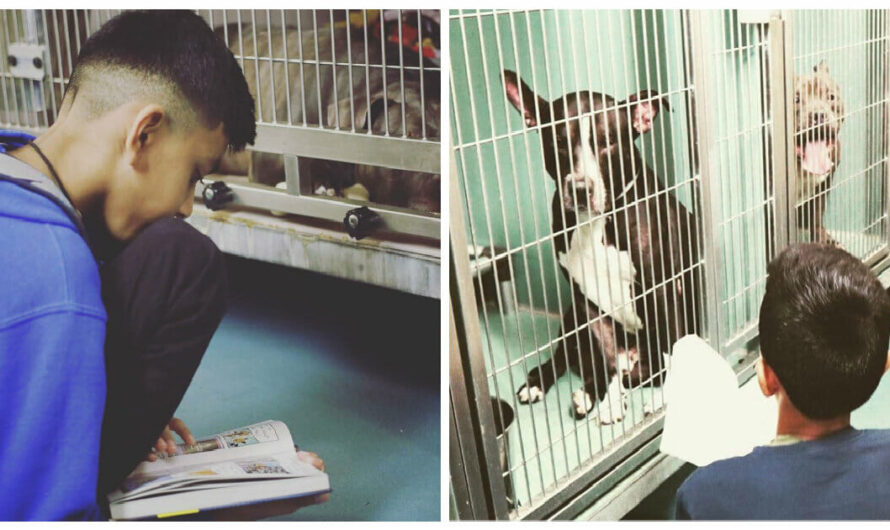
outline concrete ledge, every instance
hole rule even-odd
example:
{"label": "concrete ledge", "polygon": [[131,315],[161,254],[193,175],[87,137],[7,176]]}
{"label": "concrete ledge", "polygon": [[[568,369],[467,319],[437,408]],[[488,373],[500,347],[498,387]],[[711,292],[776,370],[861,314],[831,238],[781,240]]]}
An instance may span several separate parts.
{"label": "concrete ledge", "polygon": [[195,204],[190,223],[213,240],[222,251],[239,256],[318,272],[341,278],[377,285],[431,298],[440,298],[440,275],[441,253],[438,243],[415,239],[391,240],[368,238],[358,241],[352,240],[345,232],[332,224],[292,216],[280,217],[245,209],[227,209],[214,212],[200,204]]}

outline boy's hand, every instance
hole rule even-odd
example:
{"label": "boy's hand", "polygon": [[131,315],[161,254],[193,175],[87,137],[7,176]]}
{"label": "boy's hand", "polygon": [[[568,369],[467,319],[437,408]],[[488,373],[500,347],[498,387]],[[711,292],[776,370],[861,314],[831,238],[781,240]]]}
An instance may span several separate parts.
{"label": "boy's hand", "polygon": [[[177,444],[173,435],[174,432],[179,435],[183,442],[189,445],[194,445],[196,441],[190,430],[180,418],[172,418],[153,447],[158,452],[171,454],[175,453]],[[146,458],[149,462],[153,462],[157,460],[158,456],[153,452],[149,452]]]}

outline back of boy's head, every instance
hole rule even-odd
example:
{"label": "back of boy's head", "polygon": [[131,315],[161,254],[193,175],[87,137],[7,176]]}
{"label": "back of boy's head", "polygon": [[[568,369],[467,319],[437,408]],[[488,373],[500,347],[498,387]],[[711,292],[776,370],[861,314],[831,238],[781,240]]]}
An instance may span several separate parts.
{"label": "back of boy's head", "polygon": [[254,103],[240,67],[223,41],[216,36],[203,19],[193,11],[132,11],[124,12],[110,20],[88,39],[80,51],[66,94],[91,119],[132,101],[149,98],[163,106],[172,128],[186,129],[199,124],[211,129],[222,123],[230,146],[237,151],[254,142],[256,133]]}
{"label": "back of boy's head", "polygon": [[887,358],[890,339],[890,297],[877,279],[862,262],[841,249],[815,244],[803,244],[789,247],[769,264],[766,291],[760,310],[759,329],[761,350],[765,361],[775,372],[790,400],[801,413],[812,419],[829,419],[849,413],[867,401],[879,383]]}

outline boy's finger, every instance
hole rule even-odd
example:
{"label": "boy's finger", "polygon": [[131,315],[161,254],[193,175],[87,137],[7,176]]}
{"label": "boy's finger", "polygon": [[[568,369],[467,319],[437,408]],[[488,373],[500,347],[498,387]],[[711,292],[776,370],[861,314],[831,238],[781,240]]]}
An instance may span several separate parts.
{"label": "boy's finger", "polygon": [[312,452],[304,451],[298,451],[297,454],[299,459],[315,467],[321,471],[325,471],[325,466],[323,460],[316,454]]}
{"label": "boy's finger", "polygon": [[196,443],[195,439],[190,430],[182,420],[178,418],[173,418],[168,426],[171,428],[177,433],[186,444],[192,445]]}
{"label": "boy's finger", "polygon": [[166,443],[166,447],[165,451],[169,453],[175,452],[176,448],[176,442],[172,432],[171,432],[169,428],[165,428],[164,433],[163,431],[162,437]]}

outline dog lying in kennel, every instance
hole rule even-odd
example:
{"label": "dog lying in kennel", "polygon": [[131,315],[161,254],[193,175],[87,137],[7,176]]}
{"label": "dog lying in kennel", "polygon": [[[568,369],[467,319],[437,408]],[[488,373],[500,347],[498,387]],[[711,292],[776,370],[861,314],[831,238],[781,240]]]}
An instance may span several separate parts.
{"label": "dog lying in kennel", "polygon": [[[228,33],[229,48],[237,56],[244,56],[243,68],[251,93],[260,100],[258,116],[263,122],[287,121],[288,108],[294,124],[362,132],[399,137],[438,139],[440,119],[440,76],[436,54],[426,50],[438,46],[438,22],[422,16],[424,42],[411,44],[405,36],[416,34],[417,11],[402,11],[402,43],[385,37],[398,22],[377,21],[377,28],[359,28],[349,23],[338,23],[315,32],[289,27],[284,31],[279,27],[265,28],[234,24],[216,30],[221,37]],[[440,211],[440,175],[302,157],[298,160],[301,179],[308,184],[302,193],[342,197],[436,213]],[[250,174],[254,181],[273,186],[285,180],[282,156],[260,153],[245,152],[228,156],[223,166],[224,173]],[[285,42],[288,60],[301,59],[308,62],[283,65]],[[418,47],[422,49],[424,69],[422,77],[417,68],[420,62]],[[331,62],[338,64],[335,75]],[[409,67],[400,72],[399,64]],[[269,57],[277,58],[271,65]]]}
{"label": "dog lying in kennel", "polygon": [[840,163],[841,147],[838,132],[844,120],[844,106],[839,85],[831,78],[826,62],[822,61],[809,74],[796,76],[794,86],[794,134],[797,186],[797,197],[796,220],[799,230],[809,232],[809,241],[839,245],[824,229],[823,219],[832,177]]}
{"label": "dog lying in kennel", "polygon": [[610,95],[585,91],[568,93],[551,103],[533,92],[513,71],[504,71],[506,97],[521,115],[527,127],[539,127],[545,168],[557,184],[552,200],[552,227],[558,262],[572,285],[574,304],[564,313],[560,335],[564,337],[549,360],[528,372],[526,383],[516,392],[521,403],[537,402],[567,369],[571,369],[583,379],[583,388],[572,394],[573,410],[578,418],[587,415],[600,400],[598,419],[603,425],[622,420],[625,408],[622,386],[660,385],[663,364],[662,353],[682,335],[698,332],[693,325],[698,299],[695,263],[699,258],[696,218],[663,186],[632,141],[650,130],[665,101],[655,92],[647,89],[620,101]]}

